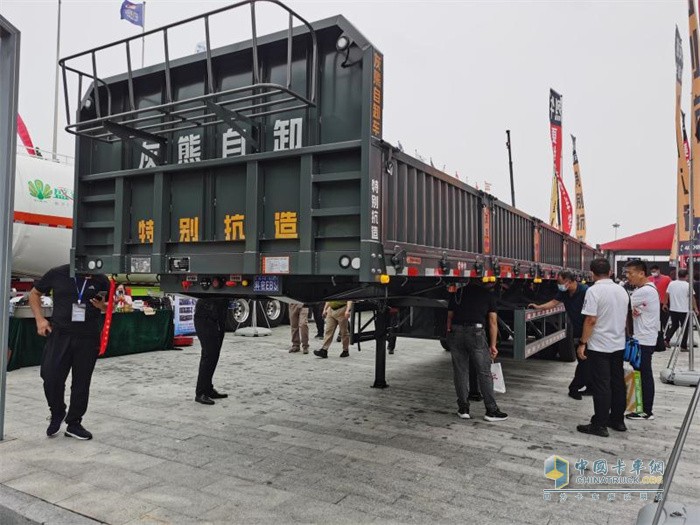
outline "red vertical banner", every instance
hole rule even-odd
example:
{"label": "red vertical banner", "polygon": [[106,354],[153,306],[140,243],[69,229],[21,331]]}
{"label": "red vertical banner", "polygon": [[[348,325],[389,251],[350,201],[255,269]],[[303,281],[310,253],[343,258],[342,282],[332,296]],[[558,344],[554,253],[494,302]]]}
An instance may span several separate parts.
{"label": "red vertical banner", "polygon": [[100,356],[104,355],[106,351],[109,340],[109,335],[114,308],[114,299],[116,287],[116,283],[114,279],[110,279],[110,286],[108,298],[108,304],[103,327],[101,335],[99,355]]}
{"label": "red vertical banner", "polygon": [[567,191],[564,185],[561,173],[562,143],[562,96],[550,88],[550,101],[549,105],[550,127],[550,134],[554,159],[553,161],[554,173],[558,184],[561,220],[560,221],[562,231],[566,234],[570,234],[573,222],[573,211],[571,202]]}
{"label": "red vertical banner", "polygon": [[483,205],[482,224],[482,229],[483,233],[482,237],[483,241],[482,252],[487,255],[491,253],[491,211],[488,205]]}

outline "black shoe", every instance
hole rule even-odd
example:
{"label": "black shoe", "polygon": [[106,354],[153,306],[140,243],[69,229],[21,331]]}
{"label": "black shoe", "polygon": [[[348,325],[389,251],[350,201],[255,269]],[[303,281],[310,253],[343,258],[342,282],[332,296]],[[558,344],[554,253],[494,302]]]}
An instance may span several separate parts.
{"label": "black shoe", "polygon": [[213,405],[216,403],[207,395],[205,394],[195,395],[195,401],[202,404],[207,405]]}
{"label": "black shoe", "polygon": [[341,337],[339,334],[336,339],[336,342],[340,343],[341,341]]}
{"label": "black shoe", "polygon": [[576,400],[582,400],[582,393],[578,391],[574,390],[569,390],[568,396]]}
{"label": "black shoe", "polygon": [[593,396],[593,392],[592,389],[588,388],[584,389],[586,390],[580,391],[579,390],[579,394],[583,396]]}
{"label": "black shoe", "polygon": [[65,413],[57,416],[50,416],[50,423],[46,431],[47,437],[52,437],[58,434],[60,430],[61,425],[65,417]]}
{"label": "black shoe", "polygon": [[323,349],[318,349],[320,350],[314,350],[313,353],[318,357],[322,358],[326,358],[328,357],[328,353],[327,350]]}
{"label": "black shoe", "polygon": [[65,436],[69,437],[73,437],[80,440],[91,440],[93,436],[90,432],[85,429],[82,425],[78,423],[70,424],[66,428]]}
{"label": "black shoe", "polygon": [[344,350],[340,355],[341,358],[349,357],[349,355],[350,355],[348,350]]}
{"label": "black shoe", "polygon": [[318,334],[315,336],[315,340],[316,339],[322,340],[324,338],[323,334]]}
{"label": "black shoe", "polygon": [[389,348],[388,350],[388,354],[391,355],[395,354],[394,353],[394,348]]}
{"label": "black shoe", "polygon": [[609,437],[609,433],[606,427],[598,427],[591,424],[586,425],[578,425],[577,430],[582,433],[594,435],[601,437]]}
{"label": "black shoe", "polygon": [[627,428],[624,422],[613,423],[609,422],[605,425],[609,428],[610,428],[619,432],[623,432],[627,431]]}
{"label": "black shoe", "polygon": [[654,420],[655,418],[656,417],[652,414],[654,413],[647,414],[644,412],[640,412],[636,413],[630,413],[626,414],[625,418],[632,420]]}
{"label": "black shoe", "polygon": [[478,401],[483,401],[483,399],[484,399],[482,394],[478,392],[474,393],[469,393],[468,398],[468,400],[473,401],[480,402]]}
{"label": "black shoe", "polygon": [[494,422],[506,420],[509,416],[498,409],[495,410],[486,413],[483,419],[490,422]]}
{"label": "black shoe", "polygon": [[212,389],[207,395],[210,399],[223,399],[228,398],[228,394],[222,393],[220,393],[213,388]]}

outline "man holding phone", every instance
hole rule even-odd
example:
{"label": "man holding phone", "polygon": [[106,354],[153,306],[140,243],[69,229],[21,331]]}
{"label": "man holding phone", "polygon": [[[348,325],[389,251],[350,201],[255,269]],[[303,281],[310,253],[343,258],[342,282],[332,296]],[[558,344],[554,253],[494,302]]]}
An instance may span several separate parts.
{"label": "man holding phone", "polygon": [[[46,432],[49,438],[59,433],[64,418],[67,425],[65,435],[82,440],[92,439],[92,434],[80,425],[87,409],[91,379],[99,350],[101,325],[99,320],[108,307],[104,297],[109,289],[109,280],[103,274],[70,277],[70,265],[63,265],[50,270],[36,282],[29,296],[29,303],[36,320],[38,334],[47,338],[41,365],[41,376],[44,381],[44,391],[51,412],[50,423]],[[42,315],[41,296],[50,293],[53,297],[53,313],[50,321]],[[70,406],[67,413],[64,399],[65,383],[69,372],[72,372]]]}

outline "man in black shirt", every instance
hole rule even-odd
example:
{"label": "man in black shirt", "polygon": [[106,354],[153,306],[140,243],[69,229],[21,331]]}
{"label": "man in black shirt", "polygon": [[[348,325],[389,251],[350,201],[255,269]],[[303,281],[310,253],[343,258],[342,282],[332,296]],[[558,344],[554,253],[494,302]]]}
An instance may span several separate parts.
{"label": "man in black shirt", "polygon": [[[34,286],[29,295],[29,303],[34,314],[39,335],[48,337],[41,363],[41,376],[44,381],[44,391],[51,413],[51,421],[46,432],[49,437],[57,435],[64,419],[67,425],[65,435],[82,440],[92,439],[92,434],[82,427],[81,423],[88,406],[90,383],[99,350],[101,325],[100,320],[107,307],[105,296],[109,289],[109,281],[104,275],[82,276],[71,277],[69,264],[50,269]],[[53,313],[50,321],[42,315],[41,296],[49,293],[53,294]],[[72,372],[70,406],[67,414],[64,398],[65,384],[69,372]]]}
{"label": "man in black shirt", "polygon": [[[486,408],[485,420],[493,422],[507,419],[507,414],[500,411],[494,397],[493,382],[490,366],[492,361],[499,354],[496,346],[498,326],[497,321],[496,299],[493,293],[480,284],[473,283],[459,289],[449,300],[447,322],[447,343],[450,349],[453,364],[455,388],[458,396],[458,416],[463,419],[470,419],[469,404],[469,365],[472,360],[476,367],[479,384]],[[487,344],[486,325],[489,330],[489,341]]]}
{"label": "man in black shirt", "polygon": [[228,398],[227,394],[217,392],[212,385],[213,377],[219,358],[225,334],[225,329],[228,312],[229,298],[225,297],[211,297],[209,298],[198,299],[195,309],[194,321],[196,333],[201,345],[201,355],[196,390],[195,401],[205,405],[215,405],[214,399]]}
{"label": "man in black shirt", "polygon": [[[563,303],[573,329],[573,352],[576,352],[582,333],[585,316],[581,313],[588,286],[577,282],[575,275],[566,269],[559,272],[557,280],[558,292],[555,298],[543,304],[530,304],[529,307],[539,310],[553,308]],[[578,362],[573,380],[569,386],[569,396],[580,401],[583,395],[591,395],[589,374],[587,361],[579,359],[577,355]],[[581,391],[585,386],[587,390]]]}

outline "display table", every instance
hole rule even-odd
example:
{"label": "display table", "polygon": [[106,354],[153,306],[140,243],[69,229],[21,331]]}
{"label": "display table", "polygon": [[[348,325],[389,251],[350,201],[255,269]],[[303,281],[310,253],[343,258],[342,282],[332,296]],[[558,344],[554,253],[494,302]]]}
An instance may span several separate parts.
{"label": "display table", "polygon": [[[154,315],[147,316],[141,312],[125,313],[114,313],[110,333],[109,343],[104,357],[112,357],[173,348],[174,327],[172,310],[157,310]],[[46,338],[37,335],[35,319],[29,318],[17,318],[11,317],[9,325],[9,341],[10,357],[8,363],[8,370],[29,366],[35,366],[40,364]]]}

